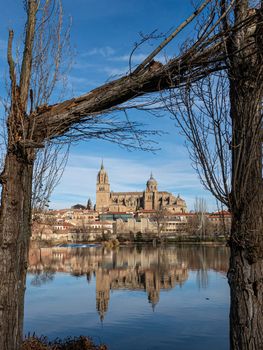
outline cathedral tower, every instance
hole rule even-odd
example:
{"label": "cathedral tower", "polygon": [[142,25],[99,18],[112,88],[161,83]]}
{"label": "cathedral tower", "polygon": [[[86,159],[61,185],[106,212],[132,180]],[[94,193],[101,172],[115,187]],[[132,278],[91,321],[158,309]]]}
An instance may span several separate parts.
{"label": "cathedral tower", "polygon": [[106,210],[108,210],[110,202],[110,186],[108,178],[108,175],[104,168],[103,162],[102,161],[101,167],[99,171],[97,176],[96,193],[96,210],[102,212]]}
{"label": "cathedral tower", "polygon": [[156,180],[153,177],[152,173],[151,172],[150,178],[147,182],[146,187],[146,189],[144,193],[144,209],[149,210],[157,209],[158,193],[158,184]]}
{"label": "cathedral tower", "polygon": [[96,272],[96,308],[100,317],[100,320],[103,321],[106,313],[107,312],[110,298],[110,277],[109,272],[105,271],[100,268],[98,268]]}

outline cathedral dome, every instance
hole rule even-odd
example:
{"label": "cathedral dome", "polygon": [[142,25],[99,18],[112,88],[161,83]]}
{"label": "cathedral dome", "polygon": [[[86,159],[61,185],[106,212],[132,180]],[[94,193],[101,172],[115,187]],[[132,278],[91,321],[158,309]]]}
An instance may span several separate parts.
{"label": "cathedral dome", "polygon": [[147,182],[147,184],[146,185],[148,190],[151,191],[155,191],[157,190],[157,186],[158,184],[157,182],[154,178],[151,172],[150,178]]}

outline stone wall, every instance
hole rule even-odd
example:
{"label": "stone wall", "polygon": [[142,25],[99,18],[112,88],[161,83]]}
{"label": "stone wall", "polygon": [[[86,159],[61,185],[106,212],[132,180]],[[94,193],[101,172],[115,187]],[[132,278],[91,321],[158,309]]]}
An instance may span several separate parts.
{"label": "stone wall", "polygon": [[117,219],[116,222],[116,232],[117,234],[126,233],[157,233],[157,226],[155,222],[148,221],[150,220],[146,218],[142,218],[139,222],[134,219],[130,219],[129,218],[127,222],[125,222],[121,219]]}

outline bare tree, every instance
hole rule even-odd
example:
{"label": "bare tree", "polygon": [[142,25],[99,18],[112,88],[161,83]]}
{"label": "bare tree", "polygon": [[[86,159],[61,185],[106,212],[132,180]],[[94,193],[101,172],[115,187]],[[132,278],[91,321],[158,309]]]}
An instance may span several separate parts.
{"label": "bare tree", "polygon": [[[191,158],[203,184],[223,205],[228,207],[232,214],[232,224],[230,241],[231,255],[228,278],[231,289],[230,327],[231,331],[231,349],[258,349],[263,347],[262,329],[263,325],[263,315],[262,292],[263,281],[262,277],[263,265],[263,226],[262,221],[263,199],[262,176],[262,117],[263,73],[262,56],[263,52],[262,37],[262,2],[258,1],[251,2],[241,1],[220,1],[219,13],[221,17],[219,34],[223,33],[225,69],[220,72],[213,73],[195,81],[190,81],[179,89],[169,93],[167,108],[172,114],[186,138]],[[211,25],[210,34],[217,35],[218,27]],[[229,11],[229,15],[222,18],[228,7],[232,5],[233,11]],[[205,26],[205,31],[207,36],[209,29]]]}
{"label": "bare tree", "polygon": [[168,216],[169,214],[166,209],[162,208],[158,208],[160,209],[156,209],[154,213],[151,217],[152,220],[156,223],[157,229],[157,237],[160,239],[164,230],[165,230],[167,226]]}
{"label": "bare tree", "polygon": [[46,145],[46,147],[37,151],[36,154],[36,158],[34,164],[34,168],[32,188],[32,207],[34,212],[43,211],[49,207],[49,199],[51,194],[56,186],[59,182],[63,173],[68,157],[69,147],[62,144],[57,144],[51,143],[50,145]]}
{"label": "bare tree", "polygon": [[[32,56],[32,68],[30,80],[29,101],[27,108],[30,113],[40,105],[49,103],[52,93],[56,92],[58,98],[62,97],[66,90],[67,82],[67,74],[72,62],[72,52],[70,46],[69,36],[70,30],[70,22],[64,29],[63,22],[62,6],[60,1],[55,2],[45,1],[43,4],[39,3],[39,15],[37,21],[37,29],[33,45]],[[46,142],[45,147],[36,150],[33,175],[32,202],[32,206],[35,211],[42,210],[48,206],[50,196],[60,179],[67,161],[69,149],[68,144],[64,147],[61,143]],[[7,133],[5,127],[1,135],[1,144],[3,148],[1,152],[1,156],[6,155],[7,137]],[[7,116],[10,112],[10,105],[11,91],[7,86],[7,97],[3,102]],[[21,53],[18,44],[17,53],[17,65],[19,70]],[[59,83],[59,89],[56,88]],[[27,7],[26,1],[24,6]],[[5,120],[2,124],[5,125]]]}
{"label": "bare tree", "polygon": [[196,197],[195,199],[194,208],[196,216],[197,222],[197,233],[199,233],[200,237],[203,238],[204,238],[206,231],[206,219],[207,207],[205,199],[203,198]]}
{"label": "bare tree", "polygon": [[[222,180],[224,192],[220,191],[218,180],[212,175],[218,171],[214,167],[209,171],[210,166],[203,167],[210,173],[214,194],[229,203],[233,216],[230,244],[231,248],[230,270],[228,275],[231,288],[231,349],[261,349],[263,344],[262,279],[262,197],[262,187],[261,110],[263,83],[262,74],[262,9],[249,8],[248,0],[206,0],[186,22],[194,19],[202,9],[208,8],[207,21],[201,33],[184,50],[179,56],[171,59],[165,65],[152,61],[159,49],[151,55],[134,71],[123,77],[108,83],[82,96],[51,105],[45,104],[31,108],[30,87],[35,39],[38,32],[38,11],[47,3],[35,0],[26,0],[27,19],[22,64],[15,65],[12,54],[13,31],[9,32],[8,51],[8,58],[11,88],[11,103],[7,121],[7,130],[8,136],[7,151],[1,176],[2,188],[0,223],[1,230],[0,235],[0,345],[2,350],[19,349],[22,337],[24,292],[30,231],[32,178],[36,150],[45,146],[46,142],[57,140],[62,141],[90,137],[102,138],[117,142],[123,139],[123,143],[127,145],[133,140],[136,126],[127,120],[120,121],[112,117],[112,112],[125,109],[124,102],[150,93],[180,88],[187,103],[193,101],[190,92],[197,81],[203,81],[207,77],[216,76],[216,72],[225,71],[229,88],[231,131],[231,140],[230,144],[232,165],[231,174],[231,188],[229,188],[226,173]],[[172,34],[173,39],[179,31],[180,27]],[[187,113],[194,110],[186,107]],[[223,164],[217,169],[224,169]],[[170,41],[168,39],[160,48]],[[134,139],[138,141],[138,133]]]}
{"label": "bare tree", "polygon": [[189,85],[185,86],[178,90],[170,92],[167,108],[172,115],[180,129],[185,136],[190,156],[193,166],[197,172],[202,183],[220,202],[227,206],[229,201],[229,196],[231,184],[231,154],[230,150],[231,142],[231,131],[230,108],[228,97],[228,80],[224,72],[220,72],[210,75]]}
{"label": "bare tree", "polygon": [[[63,19],[62,2],[59,0],[55,2],[46,1],[44,2],[39,2],[39,13],[38,26],[35,32],[34,46],[32,52],[32,67],[30,87],[30,112],[37,109],[39,105],[45,105],[49,103],[54,91],[60,100],[66,94],[67,80],[67,75],[72,63],[72,52],[70,44],[70,36],[71,20],[67,26],[63,26]],[[49,198],[55,187],[59,182],[67,162],[69,150],[69,145],[64,146],[63,144],[50,142],[47,141],[44,148],[39,148],[36,153],[35,158],[33,176],[32,199],[32,208],[36,211],[47,209],[49,202]],[[57,88],[58,84],[60,88]]]}

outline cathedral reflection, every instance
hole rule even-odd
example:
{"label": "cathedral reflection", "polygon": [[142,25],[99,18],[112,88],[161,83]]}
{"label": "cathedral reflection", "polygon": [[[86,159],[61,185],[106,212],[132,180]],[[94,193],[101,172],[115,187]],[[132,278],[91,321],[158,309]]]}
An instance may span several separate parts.
{"label": "cathedral reflection", "polygon": [[201,288],[205,288],[209,284],[207,270],[212,269],[224,273],[227,271],[228,249],[222,246],[215,247],[197,246],[176,246],[158,247],[156,248],[147,246],[145,247],[122,247],[114,251],[107,250],[102,247],[78,248],[64,248],[60,247],[48,248],[31,248],[29,256],[29,273],[35,274],[30,283],[36,286],[52,281],[56,272],[64,272],[69,273],[75,276],[81,276],[85,275],[89,284],[94,276],[96,279],[96,307],[101,320],[103,320],[109,305],[111,291],[119,290],[146,291],[150,305],[151,303],[153,309],[159,301],[161,291],[172,289],[183,284],[188,280],[189,270],[195,270],[198,284]]}

